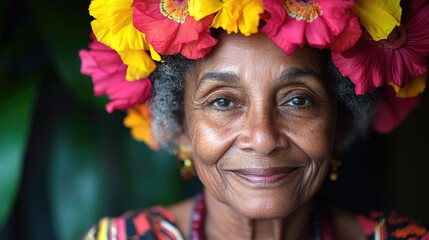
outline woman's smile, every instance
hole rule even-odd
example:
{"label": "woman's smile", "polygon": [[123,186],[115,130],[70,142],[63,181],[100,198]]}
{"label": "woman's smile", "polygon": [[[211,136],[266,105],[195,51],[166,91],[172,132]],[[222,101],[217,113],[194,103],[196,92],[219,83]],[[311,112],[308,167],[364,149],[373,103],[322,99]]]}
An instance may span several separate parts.
{"label": "woman's smile", "polygon": [[272,168],[245,168],[232,170],[228,170],[235,174],[239,177],[254,185],[258,185],[269,186],[280,183],[282,183],[293,173],[298,169],[295,167],[274,167]]}

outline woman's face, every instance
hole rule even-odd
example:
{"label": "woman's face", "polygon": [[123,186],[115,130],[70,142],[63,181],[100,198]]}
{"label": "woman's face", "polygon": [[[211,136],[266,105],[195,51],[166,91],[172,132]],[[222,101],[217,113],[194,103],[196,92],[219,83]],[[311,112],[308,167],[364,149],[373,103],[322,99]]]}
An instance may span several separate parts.
{"label": "woman's face", "polygon": [[230,35],[222,33],[219,37],[219,43],[213,51],[203,59],[196,62],[186,83],[185,96],[185,132],[191,141],[196,170],[200,179],[208,191],[218,200],[228,205],[245,217],[256,219],[285,217],[313,196],[323,182],[328,170],[331,157],[336,123],[336,104],[323,71],[322,52],[309,48],[297,49],[293,56],[288,56],[263,34],[256,34],[249,37],[234,34]]}

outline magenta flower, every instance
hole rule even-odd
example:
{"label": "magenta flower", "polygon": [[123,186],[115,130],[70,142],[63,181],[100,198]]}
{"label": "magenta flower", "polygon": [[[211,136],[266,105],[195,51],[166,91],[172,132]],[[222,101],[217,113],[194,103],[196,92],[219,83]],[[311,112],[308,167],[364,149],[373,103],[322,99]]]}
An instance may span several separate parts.
{"label": "magenta flower", "polygon": [[90,34],[93,41],[89,44],[89,50],[80,49],[79,54],[81,61],[81,73],[92,77],[92,79],[94,86],[94,96],[101,96],[106,94],[111,101],[106,106],[106,110],[110,113],[116,110],[125,110],[136,104],[146,101],[150,97],[151,84],[150,80],[147,78],[130,82],[126,80],[126,76],[127,66],[122,61],[118,53],[112,49],[96,40],[94,35]]}
{"label": "magenta flower", "polygon": [[344,76],[348,76],[355,85],[355,90],[356,94],[364,94],[372,91],[374,87],[380,87],[392,81],[397,87],[404,87],[412,79],[426,72],[429,56],[429,2],[416,0],[412,1],[408,1],[407,11],[403,16],[402,24],[394,29],[390,34],[387,40],[373,41],[369,34],[365,34],[351,49],[341,53],[332,53],[332,57],[335,64]]}
{"label": "magenta flower", "polygon": [[311,0],[307,1],[293,0],[286,1],[280,0],[263,0],[263,4],[270,17],[266,20],[266,24],[261,30],[289,55],[292,55],[297,46],[303,47],[305,44],[320,49],[329,48],[333,51],[341,52],[353,46],[355,42],[359,39],[361,32],[360,25],[357,16],[350,10],[350,6],[354,5],[354,0]]}
{"label": "magenta flower", "polygon": [[420,104],[422,99],[421,96],[410,98],[397,98],[393,87],[389,86],[385,86],[383,89],[383,95],[381,100],[379,109],[377,113],[374,118],[372,123],[374,130],[380,133],[389,133],[395,128],[403,121],[410,111]]}
{"label": "magenta flower", "polygon": [[189,15],[187,0],[135,0],[133,4],[135,7],[133,15],[133,24],[138,30],[146,34],[146,41],[152,45],[156,52],[165,55],[170,55],[180,53],[186,57],[192,59],[203,58],[217,42],[217,40],[212,37],[208,26],[213,22],[213,14],[206,17],[198,21]]}

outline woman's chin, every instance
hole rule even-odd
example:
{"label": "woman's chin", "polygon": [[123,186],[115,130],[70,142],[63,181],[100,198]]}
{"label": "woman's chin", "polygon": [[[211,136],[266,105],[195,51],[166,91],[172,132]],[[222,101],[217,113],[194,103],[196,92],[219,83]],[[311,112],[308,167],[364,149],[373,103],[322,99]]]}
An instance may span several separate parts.
{"label": "woman's chin", "polygon": [[265,196],[256,197],[252,197],[247,199],[240,199],[237,201],[235,200],[227,204],[234,209],[237,213],[249,219],[272,219],[285,218],[297,209],[301,204],[297,199],[291,199],[287,197],[277,197],[269,196],[265,195]]}

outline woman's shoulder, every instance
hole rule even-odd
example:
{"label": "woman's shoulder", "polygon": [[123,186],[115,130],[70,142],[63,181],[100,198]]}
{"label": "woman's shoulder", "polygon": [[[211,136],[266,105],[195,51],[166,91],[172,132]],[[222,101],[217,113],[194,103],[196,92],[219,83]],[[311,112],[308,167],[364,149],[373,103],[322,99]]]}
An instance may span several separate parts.
{"label": "woman's shoulder", "polygon": [[147,239],[183,239],[178,229],[175,224],[175,219],[172,213],[166,208],[162,206],[157,206],[147,209],[135,210],[129,211],[122,215],[123,216],[109,218],[107,217],[103,218],[89,229],[82,238],[84,240],[106,240],[113,239],[117,240],[134,239],[144,240]]}
{"label": "woman's shoulder", "polygon": [[425,224],[418,220],[400,215],[395,211],[386,212],[376,211],[369,211],[364,214],[358,214],[357,218],[361,226],[364,233],[369,237],[373,237],[373,239],[388,239],[392,240],[397,239],[409,239],[416,240],[418,239],[429,240],[429,226]]}
{"label": "woman's shoulder", "polygon": [[415,240],[421,239],[425,240],[429,240],[429,225],[426,225],[418,220],[400,215],[395,211],[386,212],[371,210],[367,210],[360,213],[355,213],[330,204],[329,208],[332,215],[332,223],[338,239],[369,239],[392,240],[402,239]]}

